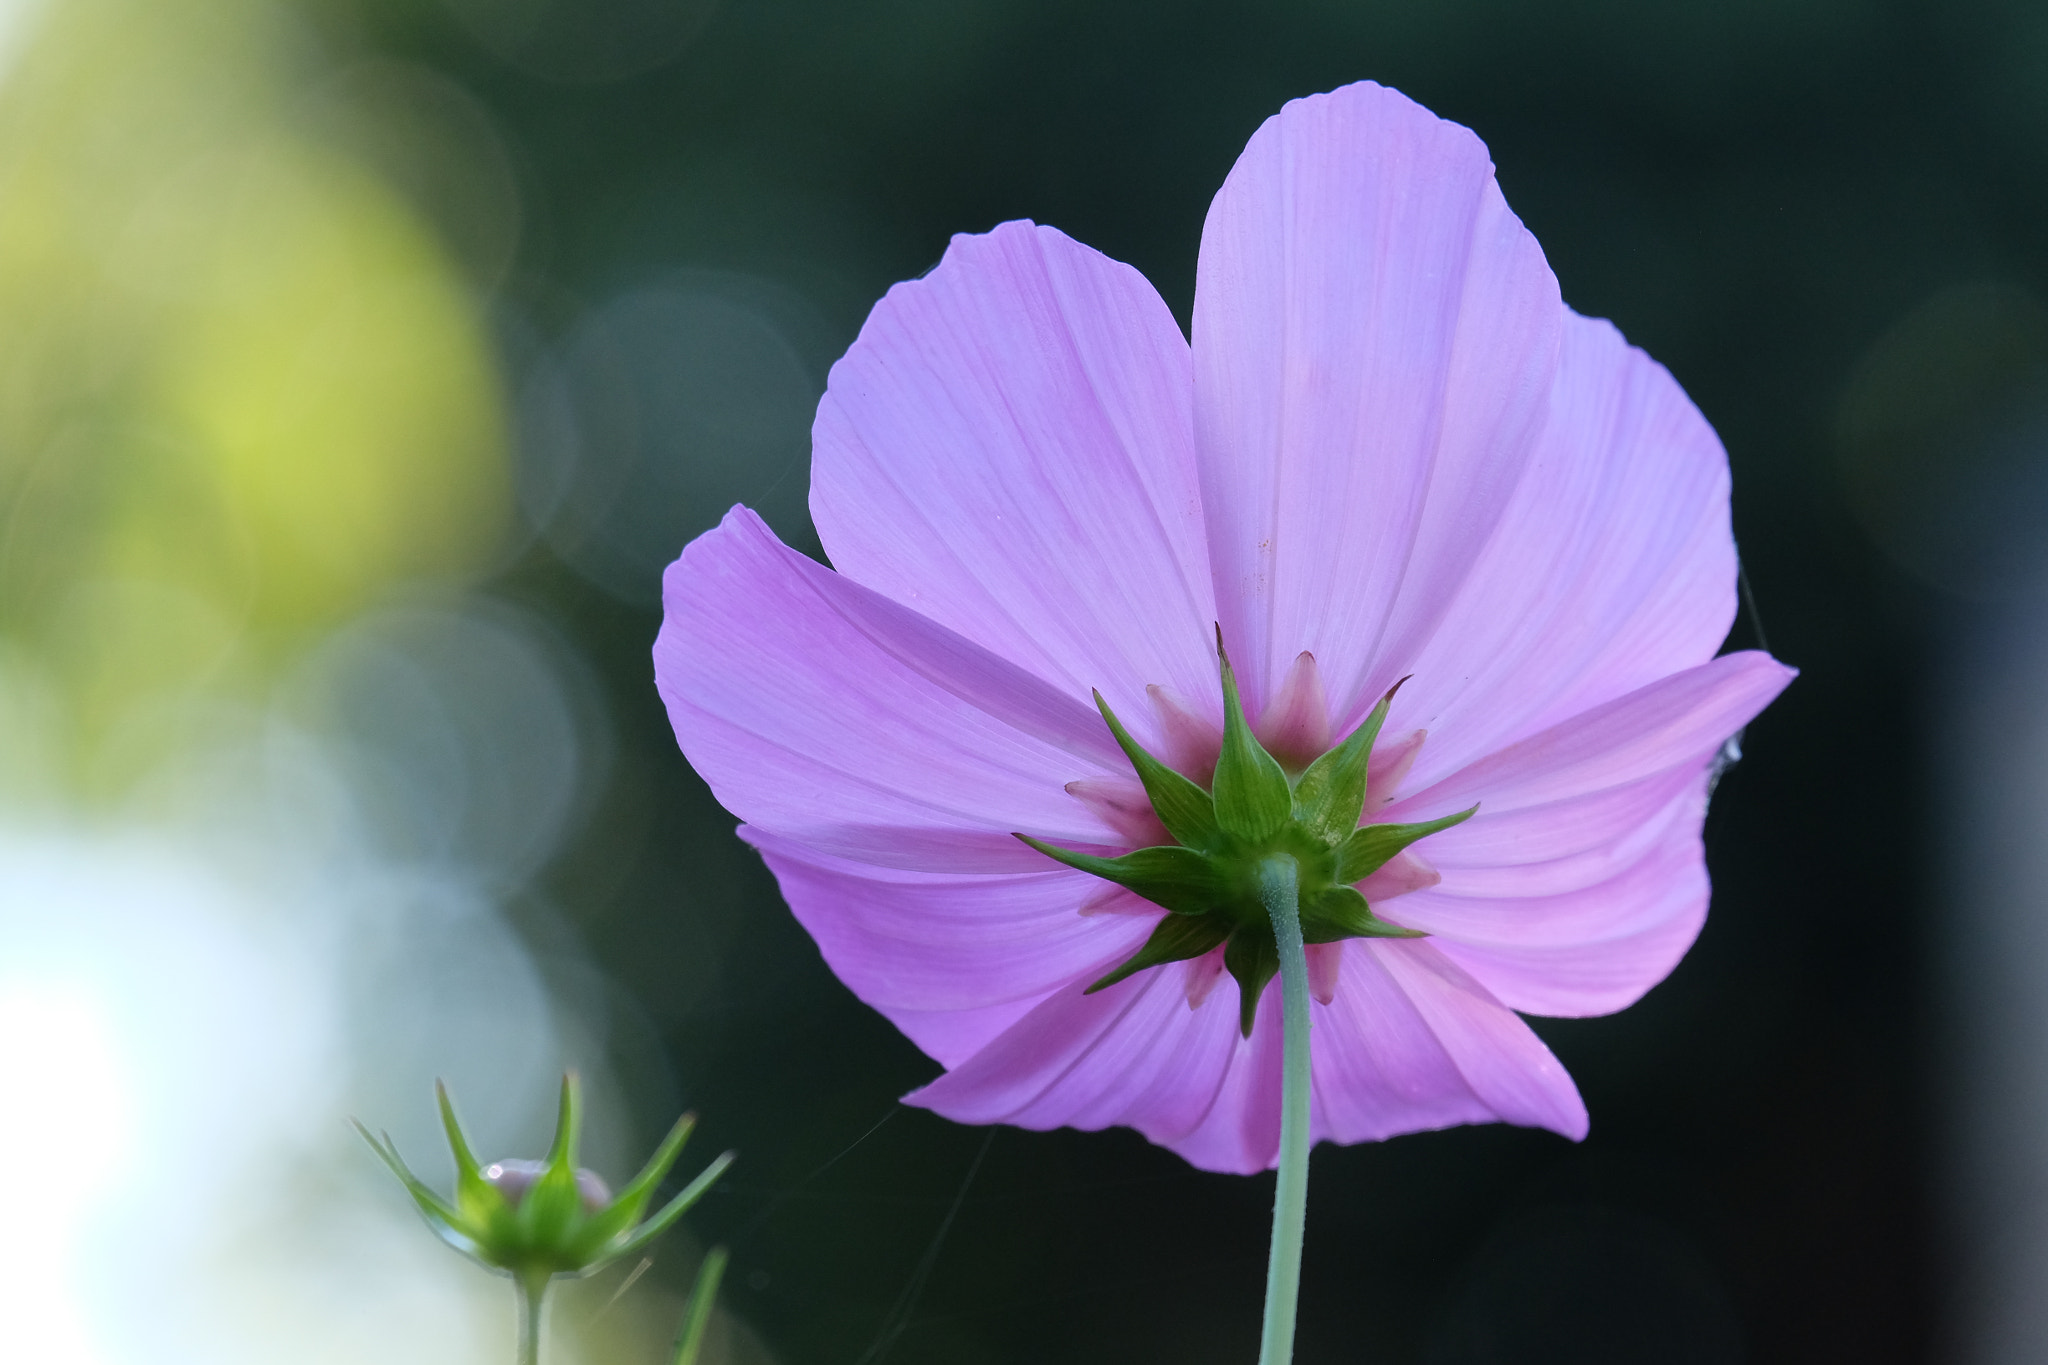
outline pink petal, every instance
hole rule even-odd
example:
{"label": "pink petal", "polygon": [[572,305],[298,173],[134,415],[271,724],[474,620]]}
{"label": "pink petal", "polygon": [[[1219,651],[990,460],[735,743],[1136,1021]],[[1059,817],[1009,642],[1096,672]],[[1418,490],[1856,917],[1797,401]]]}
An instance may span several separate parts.
{"label": "pink petal", "polygon": [[1356,886],[1373,906],[1378,907],[1383,902],[1437,885],[1441,879],[1441,873],[1428,861],[1411,848],[1402,850]]}
{"label": "pink petal", "polygon": [[892,287],[832,374],[814,426],[812,512],[825,547],[836,567],[1085,701],[1097,686],[1140,735],[1150,732],[1142,686],[1161,681],[1192,697],[1214,692],[1213,605],[1193,458],[1190,365],[1187,346],[1168,310],[1142,276],[1049,228],[1013,221],[983,236],[958,236],[929,276]]}
{"label": "pink petal", "polygon": [[[1204,1123],[1246,1046],[1238,1038],[1235,994],[1226,982],[1199,1009],[1188,1008],[1185,974],[1172,968],[1146,971],[1093,995],[1083,995],[1081,982],[1051,996],[975,1055],[904,1100],[964,1123],[1007,1123],[1036,1130],[1065,1126],[1091,1130],[1117,1125],[1134,1127],[1152,1141],[1171,1146]],[[1197,1161],[1214,1169],[1258,1169],[1256,1165],[1228,1167]]]}
{"label": "pink petal", "polygon": [[1729,527],[1727,462],[1718,438],[1668,373],[1605,323],[1568,314],[1546,422],[1522,482],[1448,613],[1446,627],[1402,667],[1416,676],[1399,701],[1406,719],[1429,722],[1436,737],[1424,757],[1423,782],[1432,780],[1497,747],[1715,655],[1735,612],[1736,555]]}
{"label": "pink petal", "polygon": [[1221,746],[1223,720],[1220,687],[1202,695],[1215,697],[1213,714],[1196,708],[1171,690],[1157,684],[1148,685],[1147,692],[1157,717],[1160,747],[1157,755],[1170,766],[1205,788],[1211,786]]}
{"label": "pink petal", "polygon": [[[1029,1128],[1130,1126],[1203,1169],[1244,1173],[1268,1169],[1277,1157],[1281,1036],[1278,986],[1269,987],[1249,1041],[1238,1036],[1236,991],[1228,980],[1191,1010],[1184,972],[1148,971],[1090,997],[1080,994],[1080,984],[1055,993],[954,1069],[905,1099],[963,1123],[1007,1123]],[[1521,1020],[1426,941],[1344,942],[1334,1000],[1312,1008],[1313,1132],[1316,1138],[1350,1142],[1454,1124],[1503,1120],[1583,1137],[1586,1115],[1568,1075]]]}
{"label": "pink petal", "polygon": [[920,1047],[944,1065],[958,1065],[1056,989],[1092,980],[1139,948],[1155,926],[1159,914],[1082,916],[1076,910],[1103,883],[1085,874],[1061,868],[1030,874],[981,876],[923,873],[874,867],[816,853],[804,845],[745,826],[741,834],[760,850],[797,918],[811,934],[831,969],[859,998],[898,1024]]}
{"label": "pink petal", "polygon": [[1709,898],[1700,839],[1708,766],[1724,738],[1745,723],[1788,683],[1793,673],[1762,654],[1739,652],[1661,680],[1481,760],[1389,810],[1389,819],[1414,819],[1479,802],[1479,814],[1424,844],[1443,881],[1405,897],[1390,912],[1396,922],[1432,933],[1432,943],[1510,1007],[1545,1014],[1589,1016],[1625,1007],[1667,974],[1699,932]]}
{"label": "pink petal", "polygon": [[1537,875],[1521,879],[1520,894],[1498,894],[1515,883],[1506,877],[1453,870],[1442,886],[1407,897],[1396,911],[1402,924],[1434,934],[1431,942],[1505,1004],[1520,1011],[1553,1016],[1588,1016],[1624,1009],[1669,973],[1697,936],[1708,908],[1709,889],[1699,831],[1705,807],[1705,774],[1697,774],[1649,825],[1604,848],[1534,869]]}
{"label": "pink petal", "polygon": [[1331,746],[1332,740],[1326,696],[1314,656],[1304,650],[1297,656],[1253,729],[1268,751],[1289,768],[1303,770]]}
{"label": "pink petal", "polygon": [[1199,1008],[1226,976],[1227,970],[1222,946],[1206,954],[1186,962],[1186,996],[1191,1009]]}
{"label": "pink petal", "polygon": [[1374,745],[1368,764],[1368,791],[1364,809],[1368,813],[1379,811],[1399,797],[1427,736],[1427,731],[1417,729],[1389,735],[1384,730]]}
{"label": "pink petal", "polygon": [[1081,779],[1065,784],[1066,791],[1089,808],[1104,825],[1116,833],[1120,841],[1130,848],[1151,847],[1171,844],[1175,841],[1160,820],[1139,778],[1130,776]]}
{"label": "pink petal", "polygon": [[1334,1004],[1317,1012],[1312,1059],[1320,1136],[1347,1143],[1462,1123],[1500,1121],[1550,1129],[1577,1140],[1586,1134],[1587,1114],[1568,1073],[1524,1022],[1427,940],[1349,940]]}
{"label": "pink petal", "polygon": [[1254,715],[1298,650],[1316,654],[1340,734],[1390,685],[1436,630],[1508,503],[1540,426],[1552,380],[1562,313],[1555,282],[1535,242],[1506,207],[1479,139],[1386,89],[1367,82],[1289,104],[1254,135],[1211,207],[1204,230],[1194,311],[1196,440],[1218,609]]}
{"label": "pink petal", "polygon": [[[1492,753],[1389,807],[1382,818],[1399,821],[1421,820],[1479,803],[1481,813],[1462,825],[1431,838],[1426,854],[1447,872],[1461,830],[1466,839],[1481,838],[1490,817],[1620,789],[1676,770],[1702,772],[1722,743],[1763,709],[1797,673],[1758,651],[1729,654],[1639,688]],[[1433,761],[1427,746],[1421,762]]]}
{"label": "pink petal", "polygon": [[1333,1001],[1339,980],[1343,954],[1341,942],[1306,945],[1305,962],[1311,997],[1318,1003],[1328,1005]]}
{"label": "pink petal", "polygon": [[885,865],[931,871],[1044,871],[1047,860],[1010,837],[1019,830],[1063,843],[1104,843],[1116,836],[1062,788],[1070,780],[1129,769],[1092,709],[945,629],[782,546],[758,517],[742,508],[688,546],[664,578],[665,620],[654,650],[657,681],[682,749],[725,807],[752,825],[819,850]]}
{"label": "pink petal", "polygon": [[1574,865],[1581,856],[1604,856],[1605,850],[1655,819],[1677,796],[1697,784],[1702,768],[1681,767],[1621,785],[1509,810],[1495,810],[1483,805],[1481,813],[1465,823],[1427,838],[1424,845],[1438,871],[1467,886],[1475,875],[1489,875],[1502,895],[1543,894],[1537,887],[1553,867]]}
{"label": "pink petal", "polygon": [[1155,923],[1161,907],[1137,896],[1123,887],[1107,882],[1101,882],[1079,904],[1078,913],[1084,916],[1103,914],[1134,915],[1146,916]]}
{"label": "pink petal", "polygon": [[1212,1100],[1199,1122],[1181,1134],[1153,1138],[1201,1169],[1247,1175],[1275,1166],[1279,1141],[1283,1039],[1278,985],[1271,986],[1256,1018],[1251,1039],[1242,1039],[1238,1026],[1238,993],[1229,981],[1205,1009],[1219,1016],[1230,1047],[1227,1065]]}
{"label": "pink petal", "polygon": [[1474,1092],[1450,1051],[1380,955],[1357,939],[1342,944],[1343,961],[1333,1002],[1312,1012],[1313,1127],[1317,1137],[1346,1142],[1381,1139],[1398,1133],[1495,1120],[1497,1114]]}

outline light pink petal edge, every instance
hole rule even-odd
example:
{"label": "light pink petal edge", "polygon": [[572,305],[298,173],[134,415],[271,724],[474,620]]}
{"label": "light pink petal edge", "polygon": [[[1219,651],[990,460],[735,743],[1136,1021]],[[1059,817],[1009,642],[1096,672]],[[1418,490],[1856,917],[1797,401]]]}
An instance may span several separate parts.
{"label": "light pink petal edge", "polygon": [[[1187,1004],[1182,972],[1148,971],[1094,995],[1082,995],[1081,982],[1049,996],[957,1067],[904,1099],[960,1122],[1012,1124],[1028,1128],[1129,1126],[1204,1169],[1247,1173],[1272,1167],[1277,1155],[1281,1040],[1278,985],[1268,988],[1250,1039],[1240,1038],[1234,985],[1226,980],[1196,1009]],[[1330,1006],[1312,1004],[1313,1137],[1351,1142],[1464,1123],[1505,1120],[1583,1137],[1586,1114],[1568,1075],[1522,1020],[1428,943],[1346,942],[1336,995]]]}
{"label": "light pink petal edge", "polygon": [[1437,630],[1525,469],[1550,391],[1563,309],[1554,280],[1534,240],[1507,208],[1480,140],[1396,93],[1368,82],[1289,103],[1255,133],[1213,202],[1203,231],[1193,323],[1196,445],[1219,613],[1255,715],[1300,649],[1316,654],[1335,716],[1356,719]]}
{"label": "light pink petal edge", "polygon": [[1422,785],[1519,738],[1715,656],[1734,616],[1737,567],[1729,519],[1729,477],[1725,453],[1711,428],[1664,368],[1625,341],[1611,324],[1567,313],[1559,362],[1542,432],[1504,516],[1456,594],[1442,627],[1415,657],[1391,662],[1414,681],[1401,693],[1399,724],[1428,727],[1433,736],[1414,781]]}
{"label": "light pink petal edge", "polygon": [[1107,914],[1083,917],[1077,908],[1103,887],[1101,880],[1045,862],[1042,873],[995,875],[932,874],[879,868],[833,858],[764,831],[744,827],[740,833],[762,853],[792,910],[816,942],[830,968],[862,1001],[886,1015],[941,1065],[957,1066],[1051,993],[1078,979],[1091,980],[1136,950],[1151,931],[1157,915]]}
{"label": "light pink petal edge", "polygon": [[1144,685],[1161,682],[1194,697],[1214,691],[1213,604],[1193,457],[1190,364],[1187,345],[1164,303],[1140,274],[1046,227],[1011,221],[982,236],[959,235],[930,275],[894,286],[872,312],[854,345],[834,367],[815,424],[811,511],[834,566],[1085,701],[1097,687],[1136,725],[1150,728]]}
{"label": "light pink petal edge", "polygon": [[654,651],[657,683],[683,751],[726,808],[752,825],[827,853],[885,865],[926,870],[1041,872],[1045,859],[1011,838],[1017,829],[1062,842],[1090,844],[1115,836],[1062,788],[1066,781],[1129,768],[1090,709],[980,647],[782,546],[755,514],[737,507],[720,526],[693,541],[664,577],[665,618]]}
{"label": "light pink petal edge", "polygon": [[1428,931],[1444,953],[1513,1008],[1549,1015],[1591,1016],[1626,1007],[1667,974],[1700,932],[1709,898],[1701,835],[1709,770],[1725,739],[1745,725],[1789,683],[1794,672],[1759,652],[1727,655],[1638,689],[1477,762],[1387,809],[1388,819],[1416,819],[1478,802],[1476,816],[1421,845],[1443,880],[1389,904],[1386,913],[1399,924]]}

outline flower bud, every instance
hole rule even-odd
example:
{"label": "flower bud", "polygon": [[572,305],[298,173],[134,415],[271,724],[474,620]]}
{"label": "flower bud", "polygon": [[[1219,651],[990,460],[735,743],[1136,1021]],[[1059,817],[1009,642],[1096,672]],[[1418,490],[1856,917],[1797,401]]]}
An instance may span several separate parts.
{"label": "flower bud", "polygon": [[734,1159],[725,1152],[652,1216],[642,1219],[655,1191],[672,1166],[694,1124],[694,1115],[682,1115],[643,1169],[614,1197],[601,1177],[575,1164],[581,1119],[580,1085],[574,1072],[564,1075],[557,1132],[545,1160],[503,1160],[484,1167],[475,1157],[444,1086],[436,1084],[441,1113],[458,1174],[454,1200],[444,1199],[409,1172],[388,1135],[373,1136],[360,1122],[356,1127],[406,1188],[426,1221],[445,1241],[486,1266],[512,1273],[523,1286],[540,1286],[555,1275],[583,1275],[641,1249],[680,1218]]}
{"label": "flower bud", "polygon": [[[516,1209],[527,1191],[548,1168],[542,1160],[508,1159],[485,1166],[481,1173],[484,1180],[496,1187],[510,1205]],[[587,1212],[595,1212],[612,1200],[609,1188],[600,1176],[587,1168],[575,1169],[576,1186]]]}

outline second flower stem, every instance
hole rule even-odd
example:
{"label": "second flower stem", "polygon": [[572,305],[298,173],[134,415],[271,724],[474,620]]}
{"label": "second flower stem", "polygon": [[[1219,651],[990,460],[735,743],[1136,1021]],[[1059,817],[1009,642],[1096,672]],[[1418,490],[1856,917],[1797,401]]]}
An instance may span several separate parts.
{"label": "second flower stem", "polygon": [[1298,900],[1298,869],[1293,857],[1278,855],[1261,862],[1258,873],[1261,898],[1271,920],[1278,950],[1283,1010],[1282,1108],[1273,1223],[1259,1365],[1290,1365],[1293,1347],[1304,1235],[1310,1130],[1311,1072],[1309,990]]}

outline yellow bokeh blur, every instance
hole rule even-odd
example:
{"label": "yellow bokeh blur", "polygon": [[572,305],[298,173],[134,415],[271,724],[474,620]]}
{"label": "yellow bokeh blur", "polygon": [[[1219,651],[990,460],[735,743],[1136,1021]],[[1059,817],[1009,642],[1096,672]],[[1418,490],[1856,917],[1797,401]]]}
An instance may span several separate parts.
{"label": "yellow bokeh blur", "polygon": [[440,243],[403,200],[304,117],[307,89],[325,73],[304,54],[318,49],[285,15],[249,0],[56,0],[37,15],[0,88],[0,631],[14,696],[41,695],[13,724],[59,725],[58,763],[67,786],[103,797],[175,753],[209,703],[248,692],[317,635],[406,582],[474,575],[500,543],[509,505],[502,392],[473,297]]}
{"label": "yellow bokeh blur", "polygon": [[[0,1006],[13,1068],[40,1088],[6,1126],[29,1162],[74,1162],[42,1242],[0,1262],[0,1306],[13,1348],[52,1365],[281,1358],[472,1361],[508,1354],[512,1318],[503,1285],[436,1245],[341,1120],[351,1110],[400,1127],[432,1094],[410,1068],[482,1078],[469,1092],[518,1113],[520,1095],[581,1061],[518,940],[461,857],[405,865],[368,834],[382,788],[353,787],[346,742],[288,704],[310,675],[406,612],[453,630],[469,587],[503,555],[511,508],[506,402],[478,288],[428,221],[334,125],[332,92],[402,88],[353,78],[346,36],[309,30],[307,13],[257,0],[0,0]],[[677,1308],[644,1290],[632,1305],[582,1321],[603,1303],[566,1297],[555,1360],[653,1358]],[[435,934],[460,921],[459,971],[439,972]],[[470,631],[537,669],[511,628]],[[574,752],[548,772],[575,775]]]}

